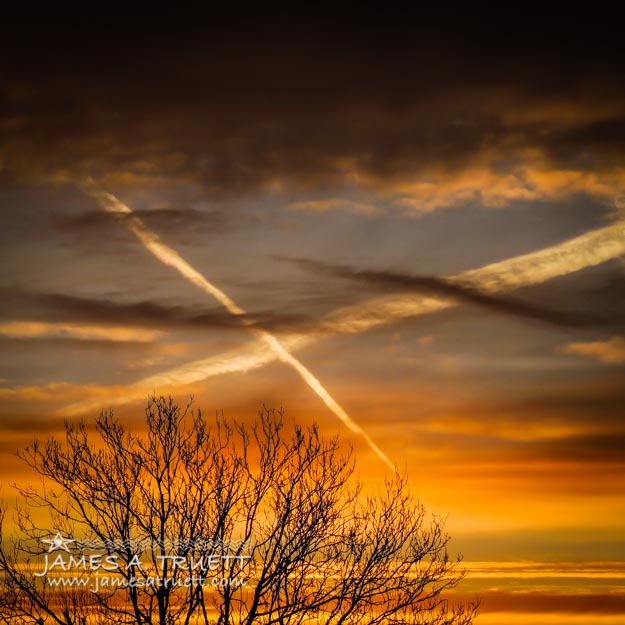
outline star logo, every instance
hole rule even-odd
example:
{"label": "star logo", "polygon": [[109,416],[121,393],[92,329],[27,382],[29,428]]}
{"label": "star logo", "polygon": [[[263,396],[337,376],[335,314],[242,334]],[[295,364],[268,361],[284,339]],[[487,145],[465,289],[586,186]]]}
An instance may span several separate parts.
{"label": "star logo", "polygon": [[69,544],[70,544],[76,541],[73,539],[69,539],[62,536],[60,532],[56,532],[58,533],[51,539],[42,539],[42,543],[48,543],[49,547],[48,552],[54,551],[58,549],[62,549],[70,553]]}

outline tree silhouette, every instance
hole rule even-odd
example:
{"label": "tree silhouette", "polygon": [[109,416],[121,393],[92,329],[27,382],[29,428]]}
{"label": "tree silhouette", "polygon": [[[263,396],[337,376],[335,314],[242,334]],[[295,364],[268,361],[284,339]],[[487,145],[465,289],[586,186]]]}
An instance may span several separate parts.
{"label": "tree silhouette", "polygon": [[281,411],[263,409],[251,429],[219,415],[210,427],[202,413],[161,397],[148,400],[146,426],[139,434],[126,429],[110,411],[101,413],[92,431],[85,423],[66,425],[65,440],[37,441],[19,454],[43,479],[40,487],[17,488],[23,502],[15,511],[16,537],[3,539],[0,549],[0,622],[20,624],[54,623],[68,625],[95,623],[250,625],[254,623],[289,625],[310,622],[334,625],[419,623],[469,625],[477,612],[477,603],[450,606],[444,596],[465,574],[448,556],[442,520],[432,516],[410,495],[405,476],[393,475],[375,495],[366,494],[354,478],[353,454],[340,450],[338,438],[323,440],[316,427],[286,426]]}

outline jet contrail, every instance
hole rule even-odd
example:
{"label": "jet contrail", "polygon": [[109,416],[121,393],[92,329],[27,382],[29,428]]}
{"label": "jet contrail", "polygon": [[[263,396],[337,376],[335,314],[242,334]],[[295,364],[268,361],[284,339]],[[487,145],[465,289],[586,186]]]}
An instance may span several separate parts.
{"label": "jet contrail", "polygon": [[[625,254],[625,221],[619,221],[608,226],[588,232],[555,245],[448,277],[449,282],[467,283],[489,294],[537,284],[612,260]],[[458,303],[451,298],[396,294],[373,299],[359,305],[343,307],[327,315],[321,323],[319,330],[331,333],[354,333],[364,331],[389,321],[418,315],[454,306]]]}
{"label": "jet contrail", "polygon": [[[247,314],[225,292],[210,282],[175,251],[161,241],[159,237],[146,226],[141,219],[134,215],[131,209],[111,194],[95,187],[91,184],[87,184],[82,187],[109,213],[125,216],[125,224],[148,250],[160,261],[176,270],[186,279],[197,287],[217,300],[234,316],[243,316]],[[396,470],[390,460],[375,443],[364,429],[357,424],[336,401],[313,374],[283,346],[281,342],[270,332],[248,324],[248,331],[265,343],[277,358],[291,366],[334,414],[352,431],[362,436],[373,451],[389,466],[392,471]]]}
{"label": "jet contrail", "polygon": [[[449,277],[450,281],[469,282],[487,292],[498,292],[540,283],[615,259],[625,254],[625,221],[619,221],[608,226],[591,231],[549,247],[494,263]],[[426,314],[452,307],[458,304],[454,299],[400,294],[379,297],[360,304],[343,307],[331,313],[321,320],[313,334],[291,334],[281,337],[281,343],[289,351],[300,349],[314,342],[316,338],[337,334],[354,334],[400,319]],[[257,344],[251,344],[224,354],[189,362],[169,370],[141,379],[126,387],[123,397],[118,395],[117,401],[132,401],[143,397],[147,389],[180,384],[191,384],[210,377],[231,373],[252,371],[276,360],[277,353],[259,349]],[[100,404],[99,400],[86,400],[65,407],[64,414],[79,414],[86,410],[97,409]]]}

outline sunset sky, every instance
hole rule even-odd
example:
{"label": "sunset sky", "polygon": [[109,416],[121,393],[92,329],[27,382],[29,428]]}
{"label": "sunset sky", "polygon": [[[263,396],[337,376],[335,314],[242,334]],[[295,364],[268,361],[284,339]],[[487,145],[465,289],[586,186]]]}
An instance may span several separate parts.
{"label": "sunset sky", "polygon": [[[4,499],[12,499],[9,483],[32,478],[13,453],[37,437],[60,432],[65,418],[94,418],[102,408],[111,407],[129,423],[140,423],[148,394],[171,394],[183,402],[192,394],[198,407],[251,421],[260,406],[283,407],[288,417],[307,425],[316,420],[328,437],[338,431],[355,446],[358,471],[367,484],[377,484],[388,468],[366,437],[409,476],[413,488],[431,509],[446,516],[453,548],[463,553],[472,572],[461,593],[484,593],[483,614],[476,623],[624,623],[625,590],[625,70],[620,40],[598,17],[585,22],[583,36],[568,22],[517,31],[475,20],[461,27],[428,20],[286,18],[226,19],[141,28],[134,21],[108,22],[97,28],[53,27],[43,16],[39,21],[2,25],[0,101],[0,482]],[[178,255],[246,312],[236,315],[149,251],[133,229],[144,233]],[[258,334],[276,336],[365,434],[349,430],[289,363],[280,361]],[[110,214],[112,200],[134,213]]]}

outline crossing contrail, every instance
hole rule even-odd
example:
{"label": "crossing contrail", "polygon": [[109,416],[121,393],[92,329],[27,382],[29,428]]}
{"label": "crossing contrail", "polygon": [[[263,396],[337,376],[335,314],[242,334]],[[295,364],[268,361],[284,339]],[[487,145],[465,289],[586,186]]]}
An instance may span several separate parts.
{"label": "crossing contrail", "polygon": [[[625,254],[625,221],[620,221],[605,227],[591,231],[558,244],[451,276],[448,280],[461,283],[468,281],[489,294],[537,284],[615,259]],[[393,294],[372,299],[366,302],[340,308],[325,316],[310,334],[291,334],[281,337],[282,343],[291,351],[303,348],[318,338],[335,334],[355,334],[399,319],[423,315],[456,306],[459,302],[451,297]],[[135,384],[142,388],[167,384],[188,384],[221,374],[252,370],[268,364],[274,359],[273,355],[249,345],[221,355],[194,361],[144,379]]]}
{"label": "crossing contrail", "polygon": [[[161,241],[157,234],[151,231],[133,212],[130,208],[113,195],[96,187],[90,182],[82,186],[107,212],[118,215],[123,215],[126,226],[158,260],[174,269],[191,283],[220,302],[233,316],[244,317],[246,312],[218,287],[210,282],[174,250]],[[277,358],[291,366],[334,414],[353,432],[362,436],[373,451],[395,472],[395,467],[389,459],[375,443],[364,429],[354,421],[330,394],[312,372],[293,356],[273,334],[256,326],[250,325],[249,320],[244,319],[244,325],[248,325],[248,330],[268,347]]]}
{"label": "crossing contrail", "polygon": [[[486,293],[496,293],[537,284],[601,264],[625,255],[625,221],[621,220],[604,227],[590,231],[557,244],[448,277],[447,282],[470,285]],[[324,332],[350,334],[364,331],[390,321],[419,315],[455,306],[458,302],[453,298],[399,294],[391,294],[370,300],[362,304],[347,306],[334,311],[323,319],[318,329]]]}
{"label": "crossing contrail", "polygon": [[[467,281],[485,291],[495,293],[540,283],[607,262],[625,255],[625,221],[621,221],[587,232],[557,244],[451,276],[447,280],[463,282]],[[399,319],[428,314],[455,306],[458,302],[452,298],[428,297],[412,294],[392,294],[372,299],[366,302],[340,308],[325,316],[310,334],[291,334],[281,337],[281,345],[291,353],[313,343],[315,339],[336,334],[356,334]],[[126,402],[141,399],[149,388],[195,383],[208,378],[230,373],[251,371],[273,362],[278,356],[276,352],[263,349],[255,342],[229,352],[190,362],[136,381],[125,388],[123,395],[117,395],[117,401]],[[89,399],[66,406],[62,414],[79,414],[99,407],[100,399]]]}

